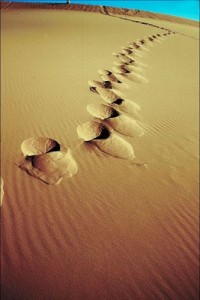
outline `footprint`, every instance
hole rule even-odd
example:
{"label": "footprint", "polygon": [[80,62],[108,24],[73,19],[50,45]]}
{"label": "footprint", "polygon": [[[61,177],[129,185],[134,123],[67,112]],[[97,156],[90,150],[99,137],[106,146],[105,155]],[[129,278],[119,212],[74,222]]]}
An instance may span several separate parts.
{"label": "footprint", "polygon": [[115,93],[111,90],[103,88],[97,87],[95,87],[96,91],[101,97],[102,98],[108,103],[111,104],[121,99],[120,96]]}
{"label": "footprint", "polygon": [[106,126],[101,123],[92,120],[85,123],[77,127],[77,133],[79,137],[80,138],[87,142],[89,142],[95,145],[98,149],[107,154],[114,157],[123,159],[132,160],[135,158],[134,151],[131,145],[126,141],[125,140],[109,130]]}
{"label": "footprint", "polygon": [[145,40],[145,44],[149,47],[154,47],[155,45],[153,43],[153,39],[148,37],[146,37]]}
{"label": "footprint", "polygon": [[134,114],[140,111],[141,110],[140,106],[132,101],[125,99],[119,98],[121,97],[112,91],[101,88],[95,88],[95,90],[101,97],[103,99],[109,104],[111,104],[118,108],[122,111],[126,112],[130,114]]}
{"label": "footprint", "polygon": [[121,53],[117,56],[123,63],[130,64],[132,63],[135,62],[135,60],[122,53]]}
{"label": "footprint", "polygon": [[113,70],[116,74],[120,75],[129,74],[133,72],[131,71],[139,71],[141,73],[143,72],[143,68],[142,70],[143,65],[141,62],[141,66],[139,63],[136,63],[132,65],[122,64],[118,62],[113,62],[114,65]]}
{"label": "footprint", "polygon": [[158,40],[163,41],[164,39],[162,35],[160,34],[156,34]]}
{"label": "footprint", "polygon": [[3,203],[4,193],[4,182],[2,178],[1,179],[1,200],[0,205],[1,207]]}
{"label": "footprint", "polygon": [[113,71],[117,74],[121,75],[128,74],[132,71],[128,70],[127,66],[123,65],[117,65],[119,66],[114,66],[113,69]]}
{"label": "footprint", "polygon": [[144,42],[143,44],[141,43],[139,42],[141,41],[136,41],[138,42],[128,42],[129,44],[129,49],[133,51],[137,51],[137,53],[141,53],[141,51],[144,51],[149,52],[149,49],[143,46]]}
{"label": "footprint", "polygon": [[97,87],[109,89],[112,89],[112,85],[110,81],[98,82],[100,81],[91,80],[89,81],[88,82],[89,86],[92,87],[96,88]]}
{"label": "footprint", "polygon": [[148,83],[148,79],[147,79],[143,76],[133,71],[130,71],[127,66],[122,65],[120,66],[114,66],[113,69],[114,72],[120,75],[124,75],[129,79],[134,81],[138,83]]}
{"label": "footprint", "polygon": [[49,138],[41,137],[36,138],[31,138],[26,140],[22,143],[21,148],[24,158],[23,162],[20,164],[20,168],[24,170],[29,174],[39,179],[48,184],[59,184],[64,176],[69,178],[76,174],[78,170],[77,165],[72,155],[71,151],[68,147],[64,147],[54,140]]}
{"label": "footprint", "polygon": [[[139,41],[135,42],[139,45],[140,45],[140,49],[139,47],[140,51],[150,52],[149,51],[149,50],[146,46],[145,48],[145,43],[141,43],[141,41]],[[142,41],[144,41],[143,39]]]}
{"label": "footprint", "polygon": [[145,43],[145,39],[142,39],[137,42],[140,43],[142,45],[146,44]]}
{"label": "footprint", "polygon": [[153,43],[154,42],[161,44],[161,42],[157,40],[157,42],[151,35],[150,37],[149,35],[148,40]]}
{"label": "footprint", "polygon": [[133,45],[130,41],[129,44],[130,44],[129,47],[123,47],[122,49],[125,51],[129,52],[129,55],[133,53],[133,49],[140,50],[137,52],[141,51],[144,51],[149,52],[149,49],[145,47],[139,42],[134,42],[134,43]]}
{"label": "footprint", "polygon": [[140,49],[140,45],[136,42],[130,42],[129,40],[128,44],[130,45],[130,48],[135,49],[133,48],[137,49]]}
{"label": "footprint", "polygon": [[101,76],[102,79],[107,81],[107,80],[117,83],[122,83],[111,71],[105,70],[98,70],[98,72]]}
{"label": "footprint", "polygon": [[138,61],[134,61],[131,65],[125,63],[123,64],[119,61],[114,61],[113,63],[115,64],[113,65],[120,66],[124,65],[126,69],[128,69],[133,66],[142,68],[146,68],[150,67],[146,64]]}
{"label": "footprint", "polygon": [[87,106],[87,108],[88,112],[94,117],[101,119],[101,120],[105,120],[106,124],[110,126],[116,131],[124,135],[135,137],[141,137],[145,132],[141,126],[137,123],[137,121],[119,112],[111,106],[102,104],[91,104]]}
{"label": "footprint", "polygon": [[102,104],[91,104],[87,106],[87,110],[92,116],[103,120],[116,117],[119,116],[119,112],[112,107],[113,106]]}
{"label": "footprint", "polygon": [[158,39],[156,35],[152,35],[151,37],[153,38],[154,42],[158,43],[159,44],[163,43]]}
{"label": "footprint", "polygon": [[118,100],[112,103],[112,106],[117,109],[118,109],[123,112],[126,112],[127,114],[136,115],[137,115],[137,114],[141,109],[141,107],[137,104],[134,102],[127,99],[118,99]]}
{"label": "footprint", "polygon": [[126,63],[130,63],[135,62],[135,56],[139,58],[142,58],[143,57],[143,53],[142,53],[135,49],[133,51],[133,49],[131,46],[130,49],[132,52],[131,54],[127,55],[121,52],[117,53],[114,52],[113,55],[120,59],[122,62]]}
{"label": "footprint", "polygon": [[121,52],[126,55],[129,55],[133,53],[133,52],[130,48],[124,47],[122,47],[122,51]]}
{"label": "footprint", "polygon": [[120,64],[119,62],[113,62],[113,64],[120,67],[121,69],[121,66],[124,70],[124,68],[129,71],[132,72],[130,71],[140,72],[138,73],[143,73],[144,71],[143,69],[135,64],[133,65]]}

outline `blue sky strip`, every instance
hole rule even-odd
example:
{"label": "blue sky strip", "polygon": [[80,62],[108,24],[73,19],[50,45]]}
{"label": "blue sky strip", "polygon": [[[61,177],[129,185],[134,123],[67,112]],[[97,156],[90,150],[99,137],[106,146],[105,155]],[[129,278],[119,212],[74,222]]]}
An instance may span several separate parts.
{"label": "blue sky strip", "polygon": [[[157,0],[152,1],[150,0],[140,0],[136,1],[132,0],[116,0],[118,1],[112,0],[71,0],[70,2],[73,4],[80,4],[101,5],[126,8],[133,9],[138,9],[146,11],[161,13],[175,16],[182,17],[199,21],[199,0],[184,0],[186,1],[178,0],[161,0],[163,1]],[[14,0],[11,2],[26,2],[47,3],[66,3],[66,0]]]}

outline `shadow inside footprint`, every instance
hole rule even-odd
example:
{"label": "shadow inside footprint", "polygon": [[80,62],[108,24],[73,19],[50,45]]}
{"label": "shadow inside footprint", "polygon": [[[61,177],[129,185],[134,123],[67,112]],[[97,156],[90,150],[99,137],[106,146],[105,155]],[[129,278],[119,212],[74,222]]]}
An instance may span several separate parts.
{"label": "shadow inside footprint", "polygon": [[41,137],[37,138],[31,138],[24,141],[21,146],[21,149],[24,156],[24,160],[22,162],[19,167],[24,170],[29,174],[39,179],[48,184],[57,184],[61,182],[63,176],[70,177],[77,173],[78,170],[77,165],[72,155],[71,151],[68,147],[64,147],[54,140],[48,138]]}
{"label": "shadow inside footprint", "polygon": [[[140,74],[136,73],[138,72],[141,73],[142,71],[140,67],[133,66],[119,65],[118,65],[113,67],[114,72],[115,72],[120,75],[125,76],[125,78],[126,78],[133,81],[137,83],[147,83],[149,82],[147,78],[146,78]],[[138,67],[138,71],[137,69]]]}
{"label": "shadow inside footprint", "polygon": [[104,81],[108,81],[118,83],[122,83],[111,71],[105,70],[99,70],[98,72],[101,76],[101,77]]}
{"label": "shadow inside footprint", "polygon": [[120,109],[120,110],[129,114],[137,114],[141,109],[141,107],[137,104],[134,102],[127,99],[118,99],[112,103],[112,106],[118,109]]}
{"label": "shadow inside footprint", "polygon": [[107,80],[102,82],[97,81],[93,80],[89,80],[91,81],[88,81],[89,86],[93,88],[99,87],[102,88],[108,89],[112,89],[112,85],[110,81]]}
{"label": "shadow inside footprint", "polygon": [[109,130],[104,124],[91,120],[77,127],[77,133],[80,138],[87,142],[89,142],[95,145],[98,149],[102,151],[102,152],[114,157],[123,159],[132,160],[135,158],[134,151],[131,145],[126,141],[125,140]]}

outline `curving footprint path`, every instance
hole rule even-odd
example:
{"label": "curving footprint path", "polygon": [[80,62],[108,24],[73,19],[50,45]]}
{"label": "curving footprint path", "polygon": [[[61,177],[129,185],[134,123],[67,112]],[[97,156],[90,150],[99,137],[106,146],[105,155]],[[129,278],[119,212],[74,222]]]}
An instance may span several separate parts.
{"label": "curving footprint path", "polygon": [[120,52],[114,52],[113,54],[118,60],[113,62],[113,72],[109,70],[99,70],[98,72],[102,81],[92,80],[88,80],[89,87],[91,91],[99,95],[107,104],[91,104],[87,106],[87,110],[93,118],[93,119],[82,124],[77,127],[77,135],[86,142],[95,145],[100,150],[114,157],[130,160],[134,160],[135,156],[133,148],[131,144],[121,137],[114,133],[114,131],[126,136],[135,137],[140,137],[144,135],[145,131],[139,123],[132,117],[128,116],[123,113],[132,114],[137,114],[142,108],[136,103],[123,97],[123,95],[115,90],[117,83],[119,91],[123,83],[123,79],[127,79],[137,83],[148,83],[148,79],[142,75],[148,66],[146,64],[138,60],[148,53],[151,47],[161,43],[172,32],[168,31],[167,33],[150,35],[140,40],[128,42],[128,46],[122,46]]}
{"label": "curving footprint path", "polygon": [[[132,81],[139,84],[148,83],[148,79],[144,76],[145,70],[148,66],[139,60],[143,58],[143,56],[148,54],[149,50],[154,46],[161,43],[171,32],[166,32],[168,33],[151,35],[139,40],[128,42],[128,46],[122,46],[120,51],[113,54],[117,60],[113,62],[113,71],[107,70],[98,70],[101,81],[95,80],[88,80],[90,90],[100,96],[107,104],[92,104],[87,106],[87,110],[93,119],[78,126],[77,131],[78,137],[89,144],[99,149],[100,151],[116,158],[125,159],[137,164],[134,160],[135,156],[132,145],[123,138],[116,134],[117,133],[127,136],[138,138],[144,135],[145,131],[142,126],[133,117],[142,109],[139,105],[133,101],[125,98],[119,90],[126,87],[124,80]],[[23,155],[23,159],[19,167],[24,170],[30,175],[48,184],[56,185],[60,183],[65,175],[68,179],[77,173],[78,168],[71,151],[68,147],[64,147],[54,140],[50,138],[42,137],[30,138],[24,141],[21,145],[21,150]],[[3,181],[1,181],[1,186],[3,189]]]}

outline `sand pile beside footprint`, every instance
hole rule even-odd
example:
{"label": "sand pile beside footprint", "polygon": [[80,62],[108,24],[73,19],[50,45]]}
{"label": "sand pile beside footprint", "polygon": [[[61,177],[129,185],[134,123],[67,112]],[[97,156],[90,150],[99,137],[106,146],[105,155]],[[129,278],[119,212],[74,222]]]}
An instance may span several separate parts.
{"label": "sand pile beside footprint", "polygon": [[86,142],[89,142],[93,144],[100,150],[104,153],[105,153],[116,158],[124,159],[132,161],[135,157],[134,152],[132,145],[116,134],[112,132],[103,124],[92,120],[93,121],[88,121],[77,127],[77,132],[78,136]]}
{"label": "sand pile beside footprint", "polygon": [[37,138],[30,138],[24,141],[21,145],[21,150],[23,154],[24,158],[23,162],[20,164],[20,168],[26,171],[30,175],[39,179],[48,184],[59,184],[64,176],[69,178],[76,174],[78,170],[77,165],[72,155],[71,150],[67,147],[62,146],[56,141],[52,139],[43,137],[39,137]]}
{"label": "sand pile beside footprint", "polygon": [[121,113],[114,108],[108,105],[100,104],[91,104],[87,106],[87,111],[94,117],[98,118],[102,120],[105,120],[105,123],[110,126],[116,131],[124,135],[134,137],[140,137],[144,135],[145,133],[144,129],[139,125],[137,121],[132,118],[129,117],[122,113]]}

